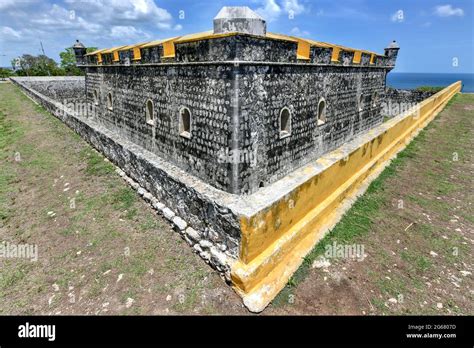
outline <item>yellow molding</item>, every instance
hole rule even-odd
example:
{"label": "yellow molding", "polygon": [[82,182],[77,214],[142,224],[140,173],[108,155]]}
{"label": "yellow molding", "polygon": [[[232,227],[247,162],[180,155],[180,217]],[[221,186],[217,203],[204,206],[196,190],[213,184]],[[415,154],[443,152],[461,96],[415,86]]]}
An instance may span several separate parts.
{"label": "yellow molding", "polygon": [[333,46],[333,48],[331,60],[333,62],[337,62],[339,61],[339,57],[341,49],[341,48],[337,46]]}
{"label": "yellow molding", "polygon": [[174,41],[170,41],[172,40],[163,42],[163,58],[174,57],[175,55],[175,46]]}
{"label": "yellow molding", "polygon": [[443,108],[452,97],[462,89],[460,80],[420,103],[411,112],[397,116],[351,142],[317,160],[315,165],[308,165],[292,173],[293,181],[299,177],[307,178],[290,192],[261,211],[250,216],[241,216],[241,230],[242,234],[239,259],[231,265],[231,279],[235,289],[242,297],[246,306],[252,311],[257,312],[262,311],[286,284],[288,280],[301,264],[304,258],[327,232],[332,229],[354,201],[382,171],[392,158],[408,144]]}
{"label": "yellow molding", "polygon": [[133,54],[134,58],[131,60],[141,60],[141,48],[140,46],[136,46],[132,48],[133,52]]}
{"label": "yellow molding", "polygon": [[353,63],[358,64],[360,64],[361,63],[362,51],[355,51],[353,61]]}
{"label": "yellow molding", "polygon": [[107,49],[100,49],[96,50],[92,52],[86,54],[85,56],[90,56],[95,55],[102,52],[106,50]]}
{"label": "yellow molding", "polygon": [[375,57],[376,55],[375,54],[371,54],[370,63],[370,64],[374,64],[375,62]]}
{"label": "yellow molding", "polygon": [[108,54],[112,53],[117,50],[121,49],[122,48],[127,46],[123,45],[122,46],[118,46],[111,48],[105,49],[100,53],[104,54]]}
{"label": "yellow molding", "polygon": [[[141,55],[140,48],[145,48],[163,45],[163,58],[173,58],[175,55],[175,44],[182,43],[233,36],[240,34],[237,32],[233,32],[218,34],[214,34],[211,29],[210,31],[201,32],[192,34],[164,39],[156,40],[149,42],[116,47],[107,49],[103,49],[92,52],[86,55],[91,55],[101,53],[103,54],[112,53],[117,50],[120,51],[130,49],[134,50],[134,60],[141,60]],[[374,52],[350,48],[342,46],[319,41],[275,33],[267,32],[265,37],[268,39],[288,41],[297,43],[297,58],[303,60],[310,60],[310,50],[311,46],[332,48],[332,62],[337,62],[341,49],[355,53],[354,58],[354,63],[360,62],[360,54],[365,53],[371,55],[371,65],[375,56],[381,56]],[[114,55],[114,61],[118,61],[115,54]]]}
{"label": "yellow molding", "polygon": [[164,39],[156,40],[149,42],[139,47],[143,48],[154,47],[160,45],[161,45],[165,42],[172,41],[174,41],[180,38],[180,36],[175,37],[169,38]]}

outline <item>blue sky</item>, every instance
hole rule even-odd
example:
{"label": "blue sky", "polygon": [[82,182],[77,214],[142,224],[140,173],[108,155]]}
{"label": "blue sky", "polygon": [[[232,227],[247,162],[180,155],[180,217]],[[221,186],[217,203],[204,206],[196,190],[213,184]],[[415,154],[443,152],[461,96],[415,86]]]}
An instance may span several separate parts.
{"label": "blue sky", "polygon": [[59,61],[59,52],[72,45],[76,38],[81,40],[86,46],[109,47],[175,36],[212,29],[212,19],[223,5],[245,5],[255,10],[267,20],[268,30],[272,32],[290,34],[382,53],[385,46],[394,38],[401,46],[396,72],[448,72],[470,73],[474,71],[473,58],[474,24],[472,0],[282,0],[97,0],[0,0],[0,66],[9,66],[11,59],[25,53],[40,54],[40,41],[42,41],[46,54]]}

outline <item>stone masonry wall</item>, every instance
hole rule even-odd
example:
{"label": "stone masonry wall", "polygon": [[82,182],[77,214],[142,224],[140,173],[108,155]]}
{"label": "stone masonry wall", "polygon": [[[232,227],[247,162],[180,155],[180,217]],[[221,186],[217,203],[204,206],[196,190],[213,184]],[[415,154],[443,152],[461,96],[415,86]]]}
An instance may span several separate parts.
{"label": "stone masonry wall", "polygon": [[[334,149],[354,137],[382,123],[380,95],[384,92],[386,69],[339,67],[315,66],[306,65],[296,66],[271,65],[273,66],[242,66],[241,70],[239,94],[240,114],[240,146],[243,153],[254,154],[257,158],[256,163],[240,163],[241,193],[254,191],[275,181],[299,167]],[[291,111],[291,135],[280,140],[279,114],[285,106]],[[325,125],[317,125],[317,107],[321,98],[326,100],[326,114],[327,119]]]}
{"label": "stone masonry wall", "polygon": [[[86,82],[88,104],[94,104],[94,90],[98,93],[100,101],[95,108],[94,117],[107,128],[115,130],[128,139],[218,188],[227,191],[229,187],[229,164],[218,162],[218,156],[223,148],[227,148],[230,136],[230,81],[231,68],[227,66],[205,66],[144,66],[88,68]],[[179,135],[179,112],[182,107],[187,107],[191,114],[191,139]],[[146,100],[153,101],[155,125],[151,125],[146,122]],[[111,91],[113,98],[113,110],[107,109],[107,95]]]}
{"label": "stone masonry wall", "polygon": [[398,89],[387,87],[384,92],[384,104],[382,109],[382,113],[384,116],[391,117],[395,116],[405,111],[419,103],[437,93],[432,91],[408,90]]}

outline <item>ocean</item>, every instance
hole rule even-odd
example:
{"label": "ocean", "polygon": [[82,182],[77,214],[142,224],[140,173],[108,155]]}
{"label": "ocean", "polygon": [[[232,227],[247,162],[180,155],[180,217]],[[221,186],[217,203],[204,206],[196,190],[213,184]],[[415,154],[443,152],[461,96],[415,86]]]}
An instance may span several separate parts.
{"label": "ocean", "polygon": [[428,86],[445,87],[457,81],[461,80],[463,84],[462,92],[469,93],[474,93],[474,74],[465,74],[443,73],[398,73],[392,72],[387,75],[387,86],[400,89],[413,89],[422,86]]}

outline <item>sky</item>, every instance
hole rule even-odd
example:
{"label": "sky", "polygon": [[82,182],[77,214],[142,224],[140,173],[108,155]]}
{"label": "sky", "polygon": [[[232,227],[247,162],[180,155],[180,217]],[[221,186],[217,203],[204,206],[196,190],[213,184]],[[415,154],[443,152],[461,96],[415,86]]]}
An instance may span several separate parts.
{"label": "sky", "polygon": [[36,55],[41,53],[41,42],[47,55],[59,62],[59,52],[70,46],[78,39],[88,47],[105,48],[177,36],[212,29],[212,20],[223,6],[248,6],[267,20],[267,31],[288,34],[383,53],[383,49],[394,39],[401,47],[395,71],[406,72],[474,73],[474,25],[474,0],[253,0],[61,0],[0,0],[0,66],[9,66],[12,59],[26,53]]}

